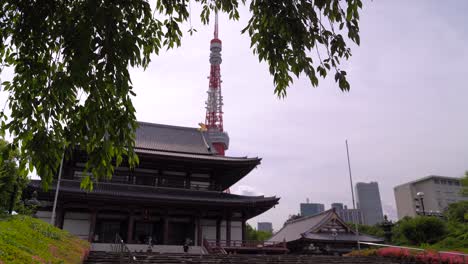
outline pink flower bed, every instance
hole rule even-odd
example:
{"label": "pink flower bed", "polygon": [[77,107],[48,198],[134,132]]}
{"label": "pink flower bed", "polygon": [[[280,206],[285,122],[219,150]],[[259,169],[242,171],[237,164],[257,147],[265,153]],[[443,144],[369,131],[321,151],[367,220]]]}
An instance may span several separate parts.
{"label": "pink flower bed", "polygon": [[[457,255],[446,253],[439,253],[431,251],[411,251],[407,249],[393,248],[387,247],[389,248],[381,248],[377,250],[376,255],[384,257],[389,257],[401,259],[414,260],[418,263],[425,264],[468,264],[468,256],[463,257],[462,255]],[[457,251],[453,253],[458,253]]]}

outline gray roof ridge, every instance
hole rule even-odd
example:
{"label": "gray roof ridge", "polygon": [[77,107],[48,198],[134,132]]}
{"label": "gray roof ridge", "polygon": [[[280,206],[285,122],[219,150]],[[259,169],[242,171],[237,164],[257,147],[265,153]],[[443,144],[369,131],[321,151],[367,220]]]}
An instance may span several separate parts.
{"label": "gray roof ridge", "polygon": [[190,127],[182,126],[170,125],[166,124],[154,123],[142,121],[137,121],[138,124],[141,124],[156,127],[172,128],[176,129],[187,130],[194,130],[199,131],[197,127]]}
{"label": "gray roof ridge", "polygon": [[333,208],[326,210],[316,214],[308,216],[303,217],[289,221],[285,226],[298,222],[304,221],[310,219],[310,218],[314,218],[323,214],[327,214],[331,211],[333,211]]}
{"label": "gray roof ridge", "polygon": [[[334,209],[332,208],[330,209],[329,209],[314,215],[302,217],[294,220],[292,220],[286,223],[285,224],[282,228],[273,234],[272,238],[274,237],[278,234],[283,230],[285,229],[292,224],[293,224],[304,221],[305,220],[317,217],[318,216],[327,213],[327,214]],[[271,238],[269,239],[270,241],[271,239]],[[301,235],[302,237],[302,232]]]}

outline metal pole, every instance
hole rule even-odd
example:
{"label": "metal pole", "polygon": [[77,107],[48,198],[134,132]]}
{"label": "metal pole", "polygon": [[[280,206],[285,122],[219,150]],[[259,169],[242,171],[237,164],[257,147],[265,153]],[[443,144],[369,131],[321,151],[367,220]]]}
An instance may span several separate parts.
{"label": "metal pole", "polygon": [[425,215],[425,209],[424,204],[423,197],[420,198],[422,209],[422,213],[424,217]]}
{"label": "metal pole", "polygon": [[347,140],[345,140],[347,156],[348,166],[350,182],[352,198],[353,207],[354,211],[353,217],[355,220],[355,227],[356,231],[357,243],[358,250],[360,250],[359,230],[358,227],[358,219],[355,219],[358,217],[354,217],[355,213],[357,216],[357,211],[354,209],[356,209],[354,193],[352,177],[350,162],[349,151],[348,143]]}
{"label": "metal pole", "polygon": [[58,196],[60,185],[62,170],[64,158],[64,153],[66,152],[63,152],[59,170],[58,180],[57,182],[55,196],[54,201],[52,214],[50,222],[51,225],[55,226],[56,204],[57,205]]}

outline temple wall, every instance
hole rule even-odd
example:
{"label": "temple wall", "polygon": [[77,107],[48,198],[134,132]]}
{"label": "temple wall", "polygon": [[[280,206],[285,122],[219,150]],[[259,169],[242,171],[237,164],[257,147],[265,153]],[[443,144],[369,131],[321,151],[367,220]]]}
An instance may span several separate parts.
{"label": "temple wall", "polygon": [[231,222],[231,240],[242,240],[242,223],[239,221],[235,221]]}
{"label": "temple wall", "polygon": [[[209,240],[216,240],[216,220],[204,219],[203,219],[201,223],[202,227],[203,237]],[[231,224],[231,240],[242,240],[242,223],[239,221],[232,221]],[[226,221],[222,221],[221,224],[221,240],[226,240]]]}
{"label": "temple wall", "polygon": [[201,223],[202,227],[202,229],[203,237],[209,240],[215,240],[216,238],[216,220],[202,219]]}
{"label": "temple wall", "polygon": [[70,233],[75,235],[83,239],[88,239],[90,224],[90,215],[89,213],[67,212],[66,211],[64,218],[63,229],[69,231]]}
{"label": "temple wall", "polygon": [[52,213],[51,211],[37,211],[35,215],[36,218],[44,221],[48,223],[50,223],[50,221]]}

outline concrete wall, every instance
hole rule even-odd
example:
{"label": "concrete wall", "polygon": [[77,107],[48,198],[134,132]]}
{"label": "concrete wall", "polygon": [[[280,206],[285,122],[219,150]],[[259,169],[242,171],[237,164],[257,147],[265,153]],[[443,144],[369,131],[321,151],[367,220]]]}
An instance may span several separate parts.
{"label": "concrete wall", "polygon": [[414,197],[411,186],[410,184],[404,184],[406,185],[401,185],[394,188],[395,199],[397,208],[398,219],[400,219],[404,217],[404,216],[408,216],[412,217],[416,215],[416,213],[414,205],[414,200],[413,202]]}
{"label": "concrete wall", "polygon": [[83,239],[87,240],[88,238],[90,226],[90,214],[88,213],[70,212],[66,212],[64,218],[63,229],[69,231],[70,233],[75,235]]}

